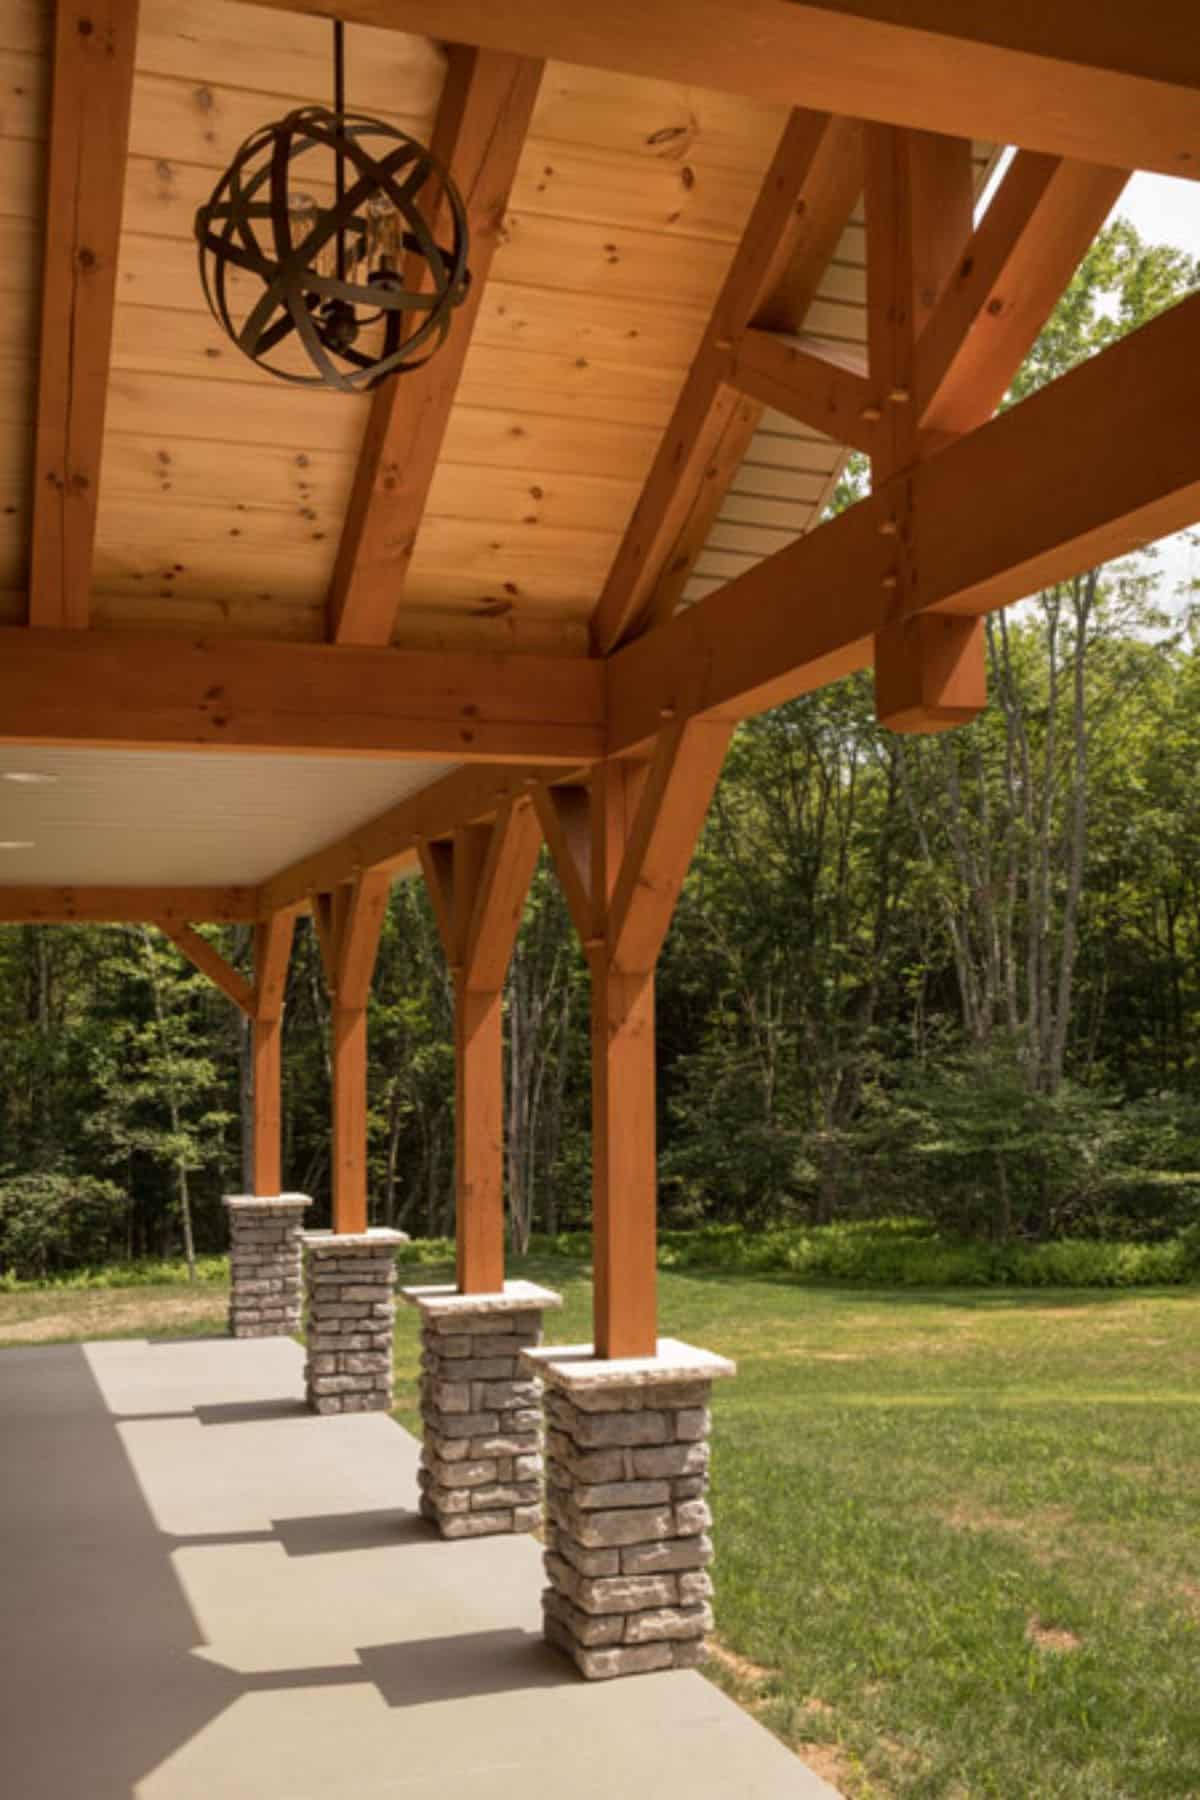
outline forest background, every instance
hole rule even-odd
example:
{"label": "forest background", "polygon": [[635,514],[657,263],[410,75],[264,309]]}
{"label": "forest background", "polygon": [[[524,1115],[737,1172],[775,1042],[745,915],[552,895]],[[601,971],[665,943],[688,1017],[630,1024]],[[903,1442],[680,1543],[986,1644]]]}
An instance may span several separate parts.
{"label": "forest background", "polygon": [[[869,675],[854,678],[747,723],[737,732],[659,969],[658,1052],[661,1216],[665,1226],[758,1232],[889,1218],[949,1240],[1001,1245],[1071,1238],[1164,1242],[1191,1232],[1200,1274],[1200,624],[1194,594],[1170,591],[1153,549],[1054,588],[987,622],[990,706],[976,724],[935,739],[896,738],[876,728]],[[33,1278],[84,1265],[224,1246],[221,1194],[248,1188],[250,1065],[247,1021],[153,929],[0,927],[0,1276]],[[553,874],[542,857],[506,989],[507,1205],[513,1246],[587,1227],[590,1214],[588,979]],[[453,1232],[453,1064],[450,979],[420,882],[393,889],[370,1002],[369,1150],[373,1221],[434,1238]],[[1013,388],[1011,404],[1200,285],[1200,264],[1118,222],[1098,238]],[[284,1165],[288,1187],[314,1195],[318,1223],[329,1202],[329,1014],[316,939],[303,920],[291,962],[284,1027]],[[249,927],[209,933],[235,965],[248,966]],[[852,503],[868,474],[852,461],[836,504]]]}

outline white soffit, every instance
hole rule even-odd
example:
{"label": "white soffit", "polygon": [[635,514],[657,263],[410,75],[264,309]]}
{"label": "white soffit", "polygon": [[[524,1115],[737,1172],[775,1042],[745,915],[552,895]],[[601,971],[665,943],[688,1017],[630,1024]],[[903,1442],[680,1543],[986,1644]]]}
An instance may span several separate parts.
{"label": "white soffit", "polygon": [[[0,747],[0,845],[27,846],[0,849],[0,886],[219,886],[256,884],[450,773],[456,765],[414,760],[30,748]],[[50,783],[5,780],[13,773],[55,776]]]}

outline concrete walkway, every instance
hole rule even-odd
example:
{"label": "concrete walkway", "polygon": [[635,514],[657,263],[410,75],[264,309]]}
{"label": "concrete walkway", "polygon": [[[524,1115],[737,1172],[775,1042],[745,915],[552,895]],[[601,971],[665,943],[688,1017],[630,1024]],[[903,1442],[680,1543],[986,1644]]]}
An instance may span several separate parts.
{"label": "concrete walkway", "polygon": [[699,1674],[684,1671],[589,1686],[540,1642],[541,1550],[530,1538],[441,1543],[415,1515],[417,1444],[383,1415],[312,1418],[301,1409],[301,1352],[291,1341],[120,1342],[0,1352],[0,1723],[5,1789],[16,1800],[456,1800],[815,1800],[832,1792]]}

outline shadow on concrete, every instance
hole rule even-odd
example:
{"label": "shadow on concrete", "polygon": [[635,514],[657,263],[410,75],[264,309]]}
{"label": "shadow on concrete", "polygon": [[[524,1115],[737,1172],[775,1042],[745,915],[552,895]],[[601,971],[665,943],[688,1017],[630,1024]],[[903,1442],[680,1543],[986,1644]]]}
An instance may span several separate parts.
{"label": "shadow on concrete", "polygon": [[427,1544],[438,1539],[437,1527],[414,1512],[398,1508],[354,1513],[320,1515],[272,1520],[274,1535],[289,1557],[302,1557],[362,1550],[394,1548],[412,1543]]}
{"label": "shadow on concrete", "polygon": [[581,1679],[574,1669],[537,1634],[515,1629],[501,1629],[363,1648],[358,1651],[365,1672],[390,1708],[457,1700],[476,1696],[578,1685]]}
{"label": "shadow on concrete", "polygon": [[209,1533],[161,1534],[167,1551],[223,1546],[228,1547],[255,1544],[278,1544],[288,1557],[295,1558],[379,1549],[395,1549],[411,1543],[428,1544],[438,1540],[437,1528],[418,1514],[399,1508],[353,1513],[319,1515],[272,1520],[270,1528]]}
{"label": "shadow on concrete", "polygon": [[499,1631],[366,1648],[357,1663],[311,1668],[276,1668],[244,1675],[193,1653],[206,1642],[171,1562],[174,1549],[278,1541],[292,1557],[428,1542],[432,1529],[411,1512],[387,1510],[274,1521],[271,1529],[182,1537],[160,1531],[81,1346],[5,1350],[0,1361],[0,1439],[5,1445],[0,1498],[0,1741],[3,1745],[3,1792],[22,1800],[133,1800],[146,1777],[244,1695],[263,1690],[374,1684],[390,1707],[557,1685],[577,1679],[529,1632]]}
{"label": "shadow on concrete", "polygon": [[195,1417],[202,1425],[209,1426],[270,1422],[286,1419],[309,1419],[311,1415],[302,1397],[286,1397],[237,1402],[198,1404],[188,1416]]}

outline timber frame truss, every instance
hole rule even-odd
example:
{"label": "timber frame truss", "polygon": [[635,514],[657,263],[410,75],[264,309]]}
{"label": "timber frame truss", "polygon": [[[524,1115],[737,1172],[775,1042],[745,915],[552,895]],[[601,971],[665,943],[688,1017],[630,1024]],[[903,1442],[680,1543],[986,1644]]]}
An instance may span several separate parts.
{"label": "timber frame truss", "polygon": [[[333,1020],[336,1229],[365,1228],[366,997],[391,879],[422,872],[454,979],[459,1093],[459,1283],[476,1292],[502,1280],[500,992],[541,838],[548,845],[592,973],[597,1346],[603,1355],[643,1354],[654,1345],[654,966],[730,734],[739,719],[873,664],[879,720],[896,731],[940,731],[974,717],[985,702],[982,615],[1200,518],[1200,295],[1195,295],[1005,413],[996,408],[1133,168],[1200,176],[1200,47],[1167,0],[1130,10],[1122,0],[1079,0],[1013,21],[1002,9],[914,0],[898,25],[886,0],[699,0],[665,33],[662,9],[581,9],[564,1],[268,0],[269,5],[456,37],[432,143],[468,196],[476,281],[444,351],[374,399],[330,592],[325,646],[169,639],[88,631],[91,561],[137,21],[137,0],[98,0],[86,10],[61,0],[56,30],[29,626],[0,630],[0,742],[442,758],[462,766],[374,820],[256,887],[218,890],[0,889],[0,920],[155,919],[252,1020],[265,1109],[256,1181],[278,1187],[278,1039],[287,948],[297,910],[311,909],[321,938]],[[586,659],[390,649],[412,551],[542,74],[551,57],[742,92],[794,106],[596,608]],[[682,611],[684,586],[765,406],[871,458],[870,494]],[[805,327],[820,281],[860,195],[867,225],[867,355],[837,353]],[[251,988],[192,929],[197,919],[256,923],[256,982]],[[971,137],[1019,144],[977,221]]]}

